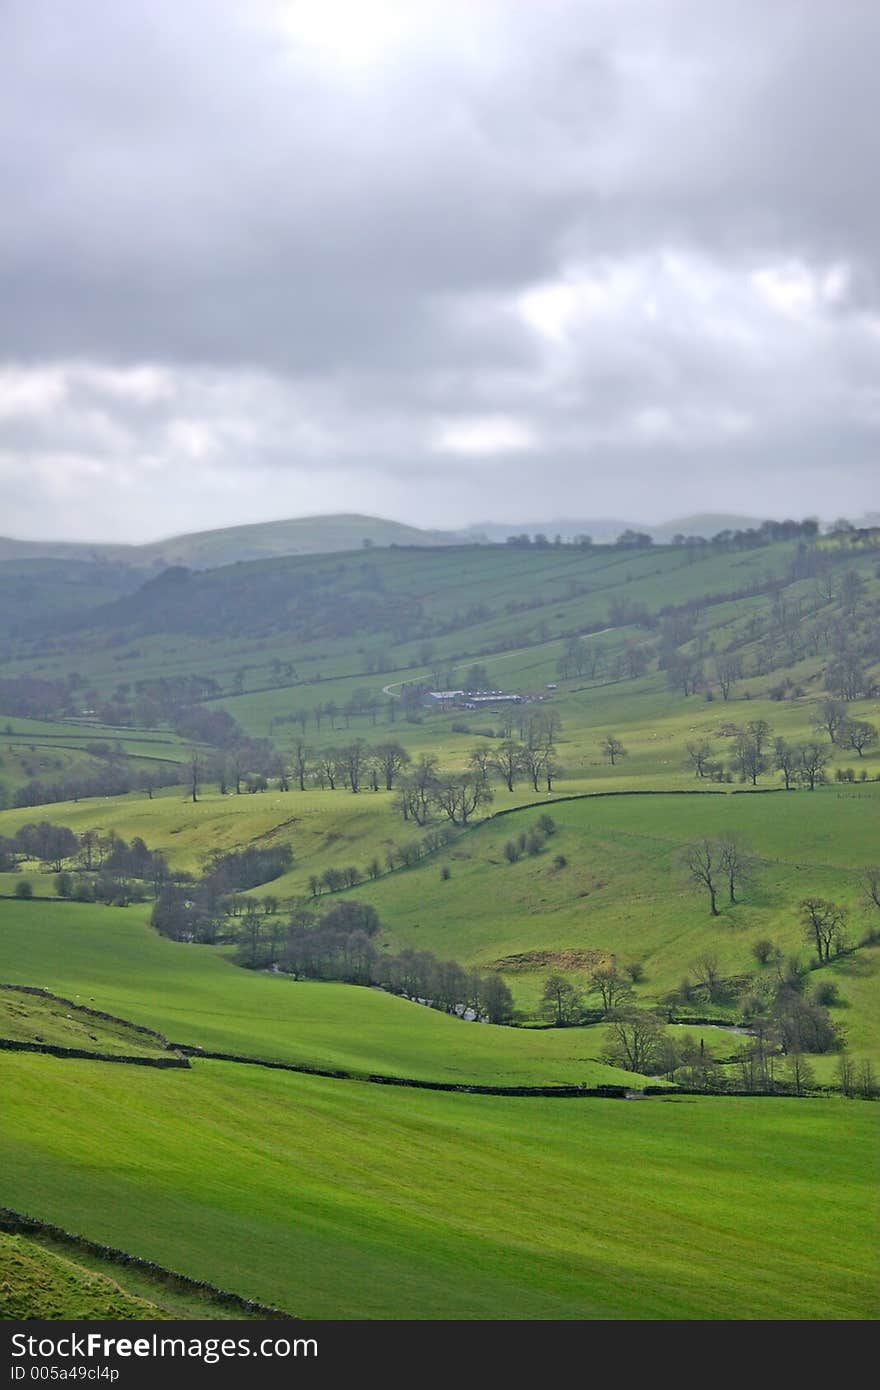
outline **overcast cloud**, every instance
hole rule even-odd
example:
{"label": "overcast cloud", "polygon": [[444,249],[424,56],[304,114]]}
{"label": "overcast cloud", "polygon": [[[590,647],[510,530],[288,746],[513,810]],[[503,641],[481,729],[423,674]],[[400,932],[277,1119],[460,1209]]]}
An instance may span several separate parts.
{"label": "overcast cloud", "polygon": [[142,540],[185,530],[315,512],[366,511],[427,525],[614,514],[648,522],[705,509],[772,515],[857,515],[880,505],[880,116],[875,69],[880,43],[880,5],[872,0],[189,0],[4,0],[0,10],[0,531],[21,536]]}

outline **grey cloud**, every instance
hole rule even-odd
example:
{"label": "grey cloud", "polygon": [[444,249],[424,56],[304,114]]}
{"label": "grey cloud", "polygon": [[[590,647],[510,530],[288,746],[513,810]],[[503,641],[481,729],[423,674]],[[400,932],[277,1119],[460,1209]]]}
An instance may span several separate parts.
{"label": "grey cloud", "polygon": [[[880,38],[880,8],[871,0],[634,0],[450,1],[401,7],[401,47],[374,65],[342,62],[277,27],[270,4],[84,0],[63,8],[8,0],[0,12],[0,115],[11,136],[0,151],[0,361],[29,377],[40,409],[31,409],[0,375],[0,502],[32,532],[72,479],[84,496],[102,488],[107,517],[134,493],[143,499],[131,523],[160,531],[159,482],[188,510],[182,525],[237,519],[243,506],[266,516],[305,503],[314,510],[361,504],[423,521],[462,522],[506,507],[510,487],[521,494],[509,510],[621,509],[614,488],[628,478],[656,513],[720,504],[730,460],[784,510],[793,486],[811,511],[870,505],[879,404],[877,114],[873,62]],[[524,294],[574,285],[576,305],[558,333],[523,313]],[[164,372],[168,388],[157,393],[111,388],[110,368]],[[467,459],[437,443],[462,434],[502,442]],[[47,371],[62,374],[61,397],[37,389]]]}

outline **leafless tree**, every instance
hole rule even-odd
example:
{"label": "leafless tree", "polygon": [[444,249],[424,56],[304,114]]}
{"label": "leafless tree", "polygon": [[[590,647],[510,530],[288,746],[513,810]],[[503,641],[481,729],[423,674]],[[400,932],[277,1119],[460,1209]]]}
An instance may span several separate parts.
{"label": "leafless tree", "polygon": [[777,737],[774,744],[774,765],[776,769],[782,772],[784,778],[786,790],[790,790],[796,777],[799,761],[797,750],[782,737]]}
{"label": "leafless tree", "polygon": [[305,779],[309,772],[310,751],[301,737],[295,741],[292,753],[292,767],[301,791],[305,791]]}
{"label": "leafless tree", "polygon": [[742,663],[739,657],[729,653],[716,655],[715,662],[716,677],[724,701],[728,701],[733,684],[742,677]]}
{"label": "leafless tree", "polygon": [[799,1096],[803,1095],[815,1086],[815,1071],[798,1047],[788,1050],[786,1058],[786,1069],[795,1094]]}
{"label": "leafless tree", "polygon": [[524,749],[522,745],[513,739],[505,739],[498,747],[491,759],[491,766],[500,774],[509,792],[514,790],[516,776],[523,770],[524,763],[523,759]]}
{"label": "leafless tree", "polygon": [[755,858],[741,838],[733,833],[721,838],[718,843],[720,867],[727,879],[730,904],[735,904],[737,886],[742,887],[752,880],[756,863]]}
{"label": "leafless tree", "polygon": [[188,755],[187,765],[189,773],[191,799],[193,803],[197,802],[203,766],[202,756],[197,749],[191,749]]}
{"label": "leafless tree", "polygon": [[340,750],[339,755],[338,765],[347,780],[352,793],[358,793],[361,781],[368,764],[370,756],[370,750],[364,740],[356,739]]}
{"label": "leafless tree", "polygon": [[609,1064],[637,1073],[650,1073],[656,1063],[664,1034],[661,1019],[656,1015],[644,1010],[632,1010],[614,1019],[609,1026],[608,1042],[601,1058]]}
{"label": "leafless tree", "polygon": [[420,826],[425,826],[430,818],[435,789],[439,780],[437,759],[430,755],[422,754],[406,775],[401,775],[398,784],[398,793],[395,803],[396,809],[400,810],[405,820],[413,819]]}
{"label": "leafless tree", "polygon": [[630,979],[618,970],[614,964],[608,963],[594,969],[590,975],[590,992],[600,994],[603,1012],[609,1014],[623,1005],[632,996],[632,985]]}
{"label": "leafless tree", "polygon": [[686,847],[682,854],[682,862],[692,882],[697,885],[706,889],[709,895],[711,915],[718,917],[717,894],[723,871],[720,861],[720,853],[716,842],[708,838],[704,838]]}
{"label": "leafless tree", "polygon": [[813,716],[813,725],[818,731],[827,733],[832,744],[836,742],[838,730],[846,719],[846,707],[842,701],[828,696],[820,702]]}
{"label": "leafless tree", "polygon": [[615,766],[617,760],[626,756],[627,752],[622,742],[617,736],[609,735],[603,741],[601,746],[605,754],[610,760],[612,766]]}
{"label": "leafless tree", "polygon": [[800,905],[801,920],[804,936],[808,943],[815,946],[820,965],[830,960],[833,946],[838,954],[843,947],[846,918],[846,911],[837,904],[826,900],[811,897],[802,901]]}
{"label": "leafless tree", "polygon": [[494,800],[488,781],[471,772],[451,774],[440,778],[436,783],[433,790],[433,800],[453,824],[466,825],[476,810]]}
{"label": "leafless tree", "polygon": [[380,774],[384,779],[385,789],[389,791],[393,789],[394,780],[398,775],[410,762],[410,755],[399,743],[392,741],[387,741],[375,746],[374,753]]}
{"label": "leafless tree", "polygon": [[852,749],[858,753],[859,757],[864,757],[864,748],[873,746],[877,741],[877,729],[867,721],[853,720],[845,720],[839,727],[838,736],[841,745]]}
{"label": "leafless tree", "polygon": [[714,1004],[723,993],[722,977],[720,971],[720,963],[717,954],[710,952],[706,952],[694,963],[693,972],[696,979],[705,988],[708,1000]]}
{"label": "leafless tree", "polygon": [[745,728],[738,733],[736,741],[736,763],[742,777],[757,786],[758,777],[767,770],[768,759],[765,751],[771,735],[770,726],[765,720],[751,720]]}
{"label": "leafless tree", "polygon": [[711,744],[705,739],[695,741],[691,741],[686,744],[687,760],[698,778],[705,778],[711,770],[714,751]]}
{"label": "leafless tree", "polygon": [[476,776],[488,782],[495,767],[492,750],[485,746],[477,746],[472,749],[469,755],[467,766]]}
{"label": "leafless tree", "polygon": [[829,751],[817,742],[812,741],[800,746],[797,751],[799,764],[798,775],[800,780],[807,785],[810,791],[814,790],[816,785],[824,780],[824,771],[831,759],[831,755]]}
{"label": "leafless tree", "polygon": [[874,865],[865,869],[861,877],[861,885],[865,902],[868,907],[873,907],[880,911],[880,865]]}
{"label": "leafless tree", "polygon": [[539,1008],[541,1015],[558,1026],[569,1026],[577,1022],[581,1014],[582,1002],[580,993],[572,983],[562,975],[555,974],[546,979]]}
{"label": "leafless tree", "polygon": [[330,790],[335,790],[338,777],[342,774],[338,755],[335,749],[324,749],[319,754],[317,760],[317,771],[322,784],[328,783]]}

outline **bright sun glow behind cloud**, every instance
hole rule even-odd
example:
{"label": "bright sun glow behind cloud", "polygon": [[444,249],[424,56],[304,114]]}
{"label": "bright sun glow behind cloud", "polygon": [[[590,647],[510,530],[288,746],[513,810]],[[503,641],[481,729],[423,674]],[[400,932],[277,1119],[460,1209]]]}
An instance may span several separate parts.
{"label": "bright sun glow behind cloud", "polygon": [[431,5],[414,5],[406,0],[280,0],[276,12],[278,24],[285,36],[296,45],[312,51],[319,60],[348,68],[365,68],[373,66],[392,56],[430,23]]}
{"label": "bright sun glow behind cloud", "polygon": [[496,415],[480,417],[466,417],[444,420],[434,434],[431,445],[434,451],[478,457],[522,451],[534,445],[534,433],[527,424],[511,416]]}

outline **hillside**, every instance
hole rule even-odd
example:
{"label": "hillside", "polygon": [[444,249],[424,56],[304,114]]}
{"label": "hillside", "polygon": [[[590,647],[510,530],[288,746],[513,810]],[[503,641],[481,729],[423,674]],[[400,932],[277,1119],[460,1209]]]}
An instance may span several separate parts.
{"label": "hillside", "polygon": [[0,536],[0,562],[48,559],[122,565],[140,570],[179,565],[200,569],[283,555],[326,553],[368,546],[432,546],[456,543],[455,533],[422,529],[386,519],[352,514],[336,514],[257,523],[181,535],[142,545],[24,541]]}
{"label": "hillside", "polygon": [[[77,610],[53,561],[6,635],[0,689],[0,974],[7,1109],[0,1132],[0,1203],[259,1301],[315,1317],[730,1317],[833,1317],[871,1317],[877,1276],[869,1230],[878,1066],[880,767],[880,536],[870,533],[824,537],[796,528],[705,544],[400,546],[259,559],[203,570],[175,565],[131,588],[85,584]],[[16,1296],[52,1317],[104,1298],[29,1250]],[[717,912],[688,858],[701,845],[735,855],[736,885],[716,876]],[[804,903],[830,912],[829,945],[820,960]],[[820,1204],[805,1194],[816,1170],[833,1175],[833,1196]],[[164,1038],[181,1054],[160,1070]],[[123,1288],[165,1309],[152,1289]]]}

